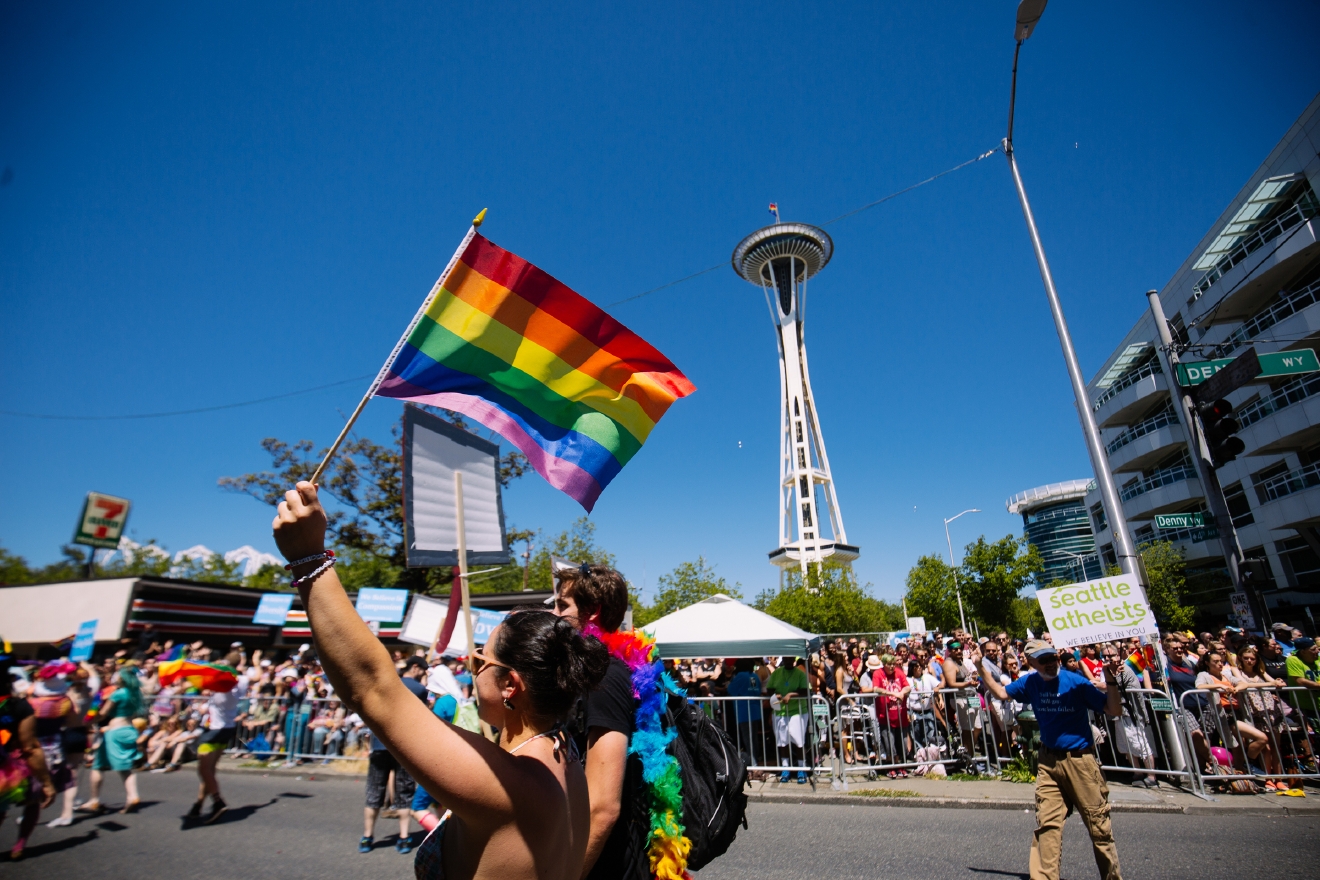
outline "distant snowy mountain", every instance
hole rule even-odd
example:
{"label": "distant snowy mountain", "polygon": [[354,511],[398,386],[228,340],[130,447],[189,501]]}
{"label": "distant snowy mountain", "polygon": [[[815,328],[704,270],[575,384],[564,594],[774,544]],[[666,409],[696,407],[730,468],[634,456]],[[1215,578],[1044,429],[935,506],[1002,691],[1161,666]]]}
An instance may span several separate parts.
{"label": "distant snowy mountain", "polygon": [[[141,555],[169,560],[173,563],[170,572],[171,576],[180,573],[187,562],[205,562],[217,554],[207,546],[200,544],[179,551],[172,555],[162,547],[154,544],[141,545],[125,536],[120,539],[118,549],[110,551],[103,550],[97,551],[97,564],[106,564],[119,555],[124,562],[130,564]],[[268,553],[264,553],[248,544],[222,554],[224,561],[229,564],[242,563],[241,576],[246,578],[253,575],[266,565],[281,566],[283,561]]]}

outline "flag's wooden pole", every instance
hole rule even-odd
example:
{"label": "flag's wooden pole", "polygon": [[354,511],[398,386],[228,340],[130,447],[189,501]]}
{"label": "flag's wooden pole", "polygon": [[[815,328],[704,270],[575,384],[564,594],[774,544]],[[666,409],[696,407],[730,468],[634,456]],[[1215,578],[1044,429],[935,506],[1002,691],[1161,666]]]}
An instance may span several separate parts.
{"label": "flag's wooden pole", "polygon": [[317,483],[325,469],[333,458],[368,403],[384,380],[403,346],[448,278],[455,265],[483,222],[488,209],[483,209],[474,219],[469,229],[428,295],[405,330],[377,375],[349,418],[338,436],[310,478],[310,482]]}
{"label": "flag's wooden pole", "polygon": [[[472,660],[472,655],[476,649],[474,638],[474,628],[470,598],[466,552],[465,517],[463,496],[462,475],[460,470],[455,469],[454,474],[457,536],[458,580],[461,584],[462,607],[465,620],[468,649],[467,668],[474,677],[471,693],[479,708],[480,701],[477,692]],[[489,724],[483,720],[481,724],[482,733],[488,740],[497,741],[493,731]]]}
{"label": "flag's wooden pole", "polygon": [[[457,552],[462,605],[470,654],[475,649],[474,634],[474,627],[471,608],[466,553],[465,518],[463,497],[462,472],[456,469],[454,473],[456,524],[457,530]],[[477,692],[474,686],[473,693]]]}

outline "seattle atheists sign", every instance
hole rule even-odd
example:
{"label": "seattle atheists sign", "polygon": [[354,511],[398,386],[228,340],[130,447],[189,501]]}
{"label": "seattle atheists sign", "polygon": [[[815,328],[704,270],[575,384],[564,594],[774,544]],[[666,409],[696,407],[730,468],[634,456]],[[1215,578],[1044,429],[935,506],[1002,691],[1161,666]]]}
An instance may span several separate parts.
{"label": "seattle atheists sign", "polygon": [[770,561],[783,571],[796,566],[805,574],[809,563],[819,563],[829,558],[848,564],[859,557],[859,547],[848,543],[834,485],[809,378],[803,319],[807,281],[822,270],[832,256],[833,242],[823,230],[806,224],[781,222],[761,229],[744,238],[732,253],[732,266],[739,276],[763,289],[776,333],[780,361],[781,391],[779,503],[779,546],[770,553]]}

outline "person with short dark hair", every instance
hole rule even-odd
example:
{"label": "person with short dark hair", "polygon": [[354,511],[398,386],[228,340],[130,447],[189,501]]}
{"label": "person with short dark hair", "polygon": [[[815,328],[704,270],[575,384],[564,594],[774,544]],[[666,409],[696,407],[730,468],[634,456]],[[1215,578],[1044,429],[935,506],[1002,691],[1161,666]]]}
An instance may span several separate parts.
{"label": "person with short dark hair", "polygon": [[[373,734],[369,758],[364,811],[364,832],[358,847],[360,853],[370,853],[374,847],[374,828],[387,796],[389,774],[394,773],[394,799],[391,805],[398,815],[399,830],[395,848],[401,855],[411,852],[410,826],[411,810],[417,785],[409,772],[389,750],[372,727]],[[406,661],[399,677],[405,688],[425,704],[427,692],[418,679],[428,670],[424,658],[413,656]]]}
{"label": "person with short dark hair", "polygon": [[[601,684],[585,697],[576,720],[576,739],[585,756],[585,771],[590,797],[590,834],[584,861],[583,877],[589,880],[613,880],[648,874],[645,851],[634,851],[631,823],[638,821],[636,805],[642,778],[640,760],[628,750],[636,725],[636,710],[630,670],[625,662],[611,656]],[[627,584],[620,573],[605,566],[586,564],[557,572],[554,613],[580,630],[593,626],[605,633],[618,632],[628,607]]]}
{"label": "person with short dark hair", "polygon": [[1293,643],[1293,636],[1294,630],[1290,625],[1282,622],[1275,622],[1270,629],[1274,639],[1280,646],[1285,657],[1291,656],[1295,649]]}
{"label": "person with short dark hair", "polygon": [[1031,846],[1029,866],[1031,880],[1058,880],[1060,873],[1062,832],[1067,816],[1075,809],[1081,816],[1091,837],[1096,863],[1104,880],[1121,880],[1118,856],[1112,833],[1108,788],[1093,753],[1094,744],[1089,712],[1102,710],[1113,719],[1121,716],[1120,688],[1112,670],[1104,669],[1105,690],[1090,682],[1083,676],[1060,668],[1059,654],[1052,644],[1033,639],[1024,648],[1033,672],[1005,686],[987,677],[983,682],[996,698],[1032,704],[1039,725],[1041,742],[1036,788],[1037,826]]}
{"label": "person with short dark hair", "polygon": [[542,610],[512,613],[492,631],[483,651],[471,650],[481,719],[500,730],[498,744],[438,719],[400,678],[386,649],[357,613],[334,572],[334,559],[325,552],[326,517],[313,484],[303,481],[286,494],[273,525],[276,543],[291,565],[324,670],[344,704],[359,713],[405,769],[449,809],[419,848],[413,869],[420,880],[444,878],[446,863],[465,877],[498,877],[515,880],[580,880],[590,827],[588,789],[580,763],[571,759],[563,731],[564,719],[581,695],[597,685],[604,674],[609,654],[597,640],[583,638],[571,625]]}

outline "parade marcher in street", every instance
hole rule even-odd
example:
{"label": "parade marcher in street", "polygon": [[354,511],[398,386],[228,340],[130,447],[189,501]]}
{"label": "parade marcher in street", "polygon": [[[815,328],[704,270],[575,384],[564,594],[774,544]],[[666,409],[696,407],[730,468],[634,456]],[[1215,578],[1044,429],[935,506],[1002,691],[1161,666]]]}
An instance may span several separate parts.
{"label": "parade marcher in street", "polygon": [[[64,794],[62,815],[47,824],[51,829],[72,824],[73,805],[78,783],[78,771],[86,746],[85,731],[81,729],[75,704],[69,695],[70,687],[69,675],[79,670],[74,664],[66,660],[49,662],[39,670],[28,702],[32,706],[36,720],[36,734],[42,749],[46,765],[56,790]],[[73,740],[66,738],[70,730],[75,735]],[[80,748],[76,736],[82,734]]]}
{"label": "parade marcher in street", "polygon": [[113,770],[119,773],[125,787],[126,803],[120,812],[127,813],[136,812],[140,802],[134,768],[138,755],[138,731],[133,721],[146,715],[146,707],[135,667],[123,666],[114,676],[115,688],[102,703],[98,716],[101,726],[101,741],[94,758],[91,774],[91,799],[79,809],[99,814],[102,810],[99,795],[105,771]]}
{"label": "parade marcher in street", "polygon": [[1088,712],[1102,710],[1110,717],[1119,718],[1122,712],[1120,690],[1111,670],[1104,670],[1105,691],[1094,685],[1080,674],[1061,669],[1058,652],[1051,644],[1033,638],[1024,649],[1034,674],[1023,676],[1006,687],[987,677],[985,685],[996,698],[1031,704],[1039,724],[1041,743],[1036,787],[1037,825],[1031,848],[1029,867],[1031,880],[1058,880],[1060,873],[1062,829],[1069,812],[1077,810],[1091,835],[1095,858],[1103,880],[1121,880],[1117,851],[1112,834],[1108,788],[1093,754],[1093,737]]}
{"label": "parade marcher in street", "polygon": [[584,638],[570,623],[544,611],[515,612],[494,629],[482,652],[471,651],[481,719],[499,730],[499,744],[440,720],[401,680],[386,649],[359,616],[334,571],[334,558],[325,551],[326,518],[313,484],[302,482],[286,494],[273,525],[276,543],[290,563],[326,675],[347,707],[357,712],[416,780],[449,808],[447,814],[419,847],[414,870],[419,879],[498,876],[510,880],[580,880],[591,825],[587,783],[581,764],[571,758],[563,731],[563,721],[580,696],[599,684],[608,664],[608,652],[598,641]]}
{"label": "parade marcher in street", "polygon": [[26,699],[14,693],[10,672],[10,657],[0,654],[0,824],[4,819],[10,806],[22,808],[17,838],[10,852],[10,860],[17,860],[23,856],[28,838],[36,826],[41,810],[53,803],[56,791],[45,762],[43,751],[37,737],[37,722],[32,708]]}
{"label": "parade marcher in street", "polygon": [[[601,684],[586,696],[575,721],[577,746],[585,751],[585,772],[590,795],[590,837],[584,860],[584,880],[617,880],[633,876],[646,861],[646,852],[629,849],[637,836],[630,833],[641,782],[640,759],[628,754],[636,718],[630,667],[622,660],[611,656]],[[618,572],[603,566],[584,564],[575,569],[567,569],[557,574],[554,613],[579,629],[592,625],[604,633],[618,632],[628,607],[627,584]]]}
{"label": "parade marcher in street", "polygon": [[[369,760],[364,813],[364,833],[358,846],[359,853],[370,853],[374,846],[374,830],[377,819],[386,800],[389,774],[394,773],[394,799],[391,805],[396,812],[399,823],[399,832],[395,847],[400,854],[411,852],[410,825],[411,812],[417,789],[416,781],[389,749],[381,736],[377,735],[375,725],[370,725],[373,734]],[[407,690],[426,704],[426,689],[418,680],[428,667],[421,657],[412,657],[406,662],[399,676],[400,681]]]}
{"label": "parade marcher in street", "polygon": [[[229,691],[212,693],[208,700],[209,709],[206,732],[199,737],[197,746],[198,760],[199,792],[197,800],[185,817],[192,820],[201,818],[205,799],[209,793],[212,800],[212,808],[205,818],[206,825],[215,822],[226,810],[227,806],[221,795],[216,774],[216,767],[223,752],[235,740],[239,702],[246,698],[251,682],[246,674],[239,674],[236,685]],[[224,659],[225,664],[236,669],[242,665],[242,655],[237,651],[231,651]]]}

